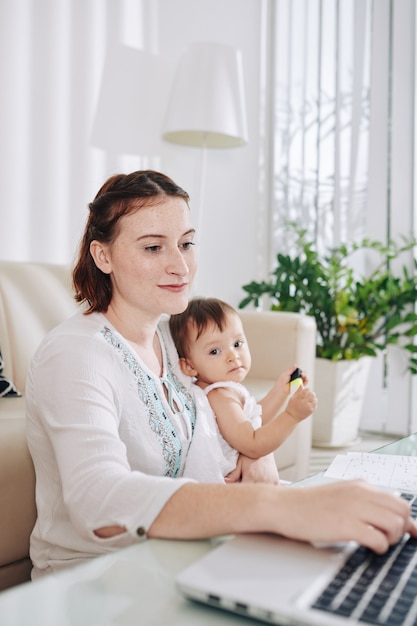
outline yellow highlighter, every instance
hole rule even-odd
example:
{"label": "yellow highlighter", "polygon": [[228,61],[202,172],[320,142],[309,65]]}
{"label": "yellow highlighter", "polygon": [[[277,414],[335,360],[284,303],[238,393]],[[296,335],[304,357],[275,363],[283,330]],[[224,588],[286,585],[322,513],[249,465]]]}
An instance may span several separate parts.
{"label": "yellow highlighter", "polygon": [[300,368],[296,368],[292,373],[290,377],[290,394],[292,395],[303,383],[302,379],[301,374],[302,373]]}

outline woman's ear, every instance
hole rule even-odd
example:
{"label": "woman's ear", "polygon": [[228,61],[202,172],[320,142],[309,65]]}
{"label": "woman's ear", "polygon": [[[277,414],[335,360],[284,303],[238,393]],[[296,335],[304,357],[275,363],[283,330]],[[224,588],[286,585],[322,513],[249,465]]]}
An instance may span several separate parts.
{"label": "woman's ear", "polygon": [[106,246],[97,240],[93,240],[90,244],[90,253],[96,265],[103,273],[107,274],[111,274],[111,264],[107,250]]}
{"label": "woman's ear", "polygon": [[191,377],[195,377],[199,374],[198,373],[192,365],[186,358],[182,357],[179,359],[179,363],[181,371],[187,376]]}

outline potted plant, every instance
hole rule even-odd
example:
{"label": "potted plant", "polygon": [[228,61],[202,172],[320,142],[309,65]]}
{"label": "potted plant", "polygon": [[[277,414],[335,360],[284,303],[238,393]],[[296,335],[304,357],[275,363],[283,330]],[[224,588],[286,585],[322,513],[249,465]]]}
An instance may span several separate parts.
{"label": "potted plant", "polygon": [[[368,239],[348,244],[341,244],[320,254],[313,241],[308,239],[306,231],[291,223],[289,233],[294,235],[294,252],[290,254],[277,253],[277,263],[268,280],[253,281],[243,286],[246,295],[238,305],[241,309],[251,304],[258,308],[267,296],[271,310],[282,311],[297,311],[314,317],[317,328],[316,368],[315,385],[319,400],[319,406],[313,420],[313,440],[318,445],[344,445],[355,436],[358,427],[363,396],[359,387],[365,388],[369,357],[374,357],[390,344],[397,344],[407,351],[409,372],[417,375],[417,347],[412,341],[417,332],[417,316],[415,309],[417,298],[417,263],[414,258],[414,271],[408,270],[404,264],[395,275],[391,265],[407,252],[415,250],[417,243],[415,239],[403,240],[401,244],[391,241],[386,244]],[[375,265],[366,275],[355,269],[354,264],[361,252],[366,252]],[[343,398],[337,397],[328,404],[328,397],[338,381],[344,382]],[[353,384],[350,394],[345,388],[349,380]],[[335,418],[333,424],[328,427],[329,417]],[[347,397],[357,402],[346,402]],[[326,421],[326,426],[321,424],[322,419]]]}

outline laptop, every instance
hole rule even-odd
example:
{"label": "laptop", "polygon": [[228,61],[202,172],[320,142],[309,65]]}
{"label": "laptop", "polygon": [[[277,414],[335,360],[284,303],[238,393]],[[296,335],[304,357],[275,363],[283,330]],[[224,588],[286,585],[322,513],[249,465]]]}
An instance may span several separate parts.
{"label": "laptop", "polygon": [[[361,624],[385,624],[389,626],[417,625],[417,541],[407,535],[384,555],[378,555],[354,542],[339,544],[317,546],[266,534],[247,534],[229,538],[177,575],[176,582],[179,590],[186,598],[271,624],[278,624],[330,626]],[[412,503],[412,515],[417,518],[417,497],[410,494],[400,494]]]}

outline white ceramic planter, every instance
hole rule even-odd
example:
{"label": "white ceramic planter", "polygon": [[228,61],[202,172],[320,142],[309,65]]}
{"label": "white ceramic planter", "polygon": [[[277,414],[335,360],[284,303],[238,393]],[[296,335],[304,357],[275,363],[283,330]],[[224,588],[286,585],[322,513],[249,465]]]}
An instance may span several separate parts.
{"label": "white ceramic planter", "polygon": [[364,396],[368,379],[369,369],[372,357],[364,357],[354,361],[332,361],[325,359],[317,358],[315,362],[315,389],[318,399],[318,407],[313,416],[313,445],[325,447],[339,447],[349,445],[357,439],[361,416]]}

